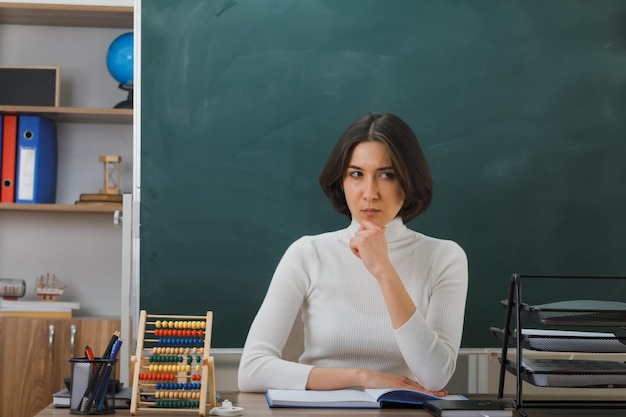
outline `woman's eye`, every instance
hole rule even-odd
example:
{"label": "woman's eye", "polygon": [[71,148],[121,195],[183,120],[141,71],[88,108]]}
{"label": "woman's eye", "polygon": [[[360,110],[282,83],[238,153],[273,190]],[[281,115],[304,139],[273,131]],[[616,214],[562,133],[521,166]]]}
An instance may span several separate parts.
{"label": "woman's eye", "polygon": [[359,171],[352,171],[347,174],[351,177],[361,177],[362,175],[363,174]]}
{"label": "woman's eye", "polygon": [[381,172],[381,177],[385,179],[395,179],[395,173],[393,172],[383,172],[382,174]]}

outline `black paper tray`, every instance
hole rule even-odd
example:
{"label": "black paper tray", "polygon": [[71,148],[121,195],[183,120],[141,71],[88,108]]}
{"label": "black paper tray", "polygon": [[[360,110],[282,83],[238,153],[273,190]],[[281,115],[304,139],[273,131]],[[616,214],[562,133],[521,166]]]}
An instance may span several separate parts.
{"label": "black paper tray", "polygon": [[[521,344],[522,348],[538,351],[561,352],[611,353],[626,353],[626,339],[620,339],[611,333],[569,331],[534,329],[523,329]],[[490,330],[492,334],[498,341],[503,342],[504,338],[504,329],[492,327]],[[508,347],[516,347],[516,332],[509,335]]]}
{"label": "black paper tray", "polygon": [[[521,374],[521,379],[535,386],[569,388],[626,388],[626,364],[614,361],[577,360],[557,359],[524,359]],[[508,360],[506,364],[507,371],[517,376],[516,362]]]}
{"label": "black paper tray", "polygon": [[[529,305],[525,303],[521,303],[521,318],[538,324],[547,325],[584,326],[617,327],[626,326],[626,303],[611,301],[585,300],[570,300],[538,305]],[[508,304],[508,300],[501,300],[502,305],[507,308]]]}

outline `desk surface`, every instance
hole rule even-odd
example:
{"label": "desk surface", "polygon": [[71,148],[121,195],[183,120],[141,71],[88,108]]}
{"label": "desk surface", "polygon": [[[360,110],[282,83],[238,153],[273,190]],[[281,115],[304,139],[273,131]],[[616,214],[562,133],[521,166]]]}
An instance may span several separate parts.
{"label": "desk surface", "polygon": [[[263,394],[243,393],[222,393],[223,398],[231,400],[233,404],[244,408],[243,417],[306,417],[310,416],[345,417],[390,416],[400,417],[404,416],[411,417],[433,417],[427,412],[420,409],[313,409],[276,408],[272,409],[268,407]],[[559,417],[571,416],[580,417],[619,416],[623,417],[626,412],[626,404],[624,408],[618,409],[581,408],[573,407],[565,409],[549,409],[529,408],[525,409],[531,417]],[[141,417],[186,416],[198,416],[197,412],[172,409],[156,409],[148,411],[141,409],[137,415]],[[66,417],[71,415],[68,408],[55,408],[51,404],[34,417]],[[130,416],[129,409],[118,409],[115,414],[110,416],[123,417]],[[477,399],[494,399],[493,395],[488,395],[474,395],[470,397]],[[206,417],[210,416],[207,408]]]}

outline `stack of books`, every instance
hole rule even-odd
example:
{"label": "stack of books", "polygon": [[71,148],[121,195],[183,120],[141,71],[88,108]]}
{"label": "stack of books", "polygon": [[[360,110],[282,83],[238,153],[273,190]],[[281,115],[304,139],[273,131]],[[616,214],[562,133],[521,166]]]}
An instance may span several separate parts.
{"label": "stack of books", "polygon": [[[129,409],[130,407],[132,395],[132,389],[129,387],[123,387],[114,393],[110,392],[107,393],[107,398],[111,401],[115,401],[112,405],[112,409]],[[53,394],[53,406],[56,408],[70,408],[71,391],[67,388],[65,388]]]}
{"label": "stack of books", "polygon": [[51,301],[36,301],[14,300],[9,300],[0,298],[0,316],[25,317],[65,318],[72,318],[72,311],[80,308],[80,304],[77,302]]}
{"label": "stack of books", "polygon": [[86,205],[104,207],[121,207],[121,205],[124,197],[120,194],[98,194],[100,193],[92,194],[84,193],[80,195],[80,199],[74,203],[77,205]]}

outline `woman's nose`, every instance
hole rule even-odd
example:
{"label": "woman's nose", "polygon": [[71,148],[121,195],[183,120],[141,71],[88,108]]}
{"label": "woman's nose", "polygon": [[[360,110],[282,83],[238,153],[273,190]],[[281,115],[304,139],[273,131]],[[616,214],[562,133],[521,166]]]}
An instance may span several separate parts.
{"label": "woman's nose", "polygon": [[364,199],[368,201],[376,200],[378,197],[378,188],[375,180],[371,180],[367,182],[366,187],[364,191]]}

